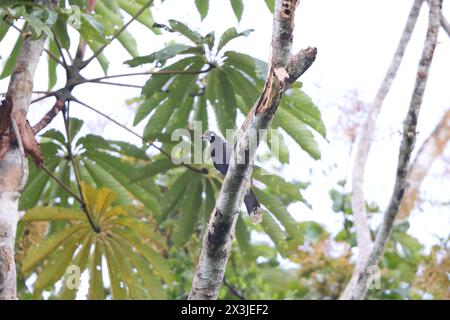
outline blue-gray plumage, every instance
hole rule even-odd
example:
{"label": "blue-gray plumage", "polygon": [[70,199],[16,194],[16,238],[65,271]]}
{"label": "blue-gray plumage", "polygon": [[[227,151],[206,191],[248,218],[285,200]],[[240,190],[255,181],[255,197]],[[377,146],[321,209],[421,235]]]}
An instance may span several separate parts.
{"label": "blue-gray plumage", "polygon": [[[232,146],[214,132],[209,130],[203,134],[202,138],[210,142],[210,148],[211,158],[215,167],[221,174],[225,176],[228,170],[231,157],[232,150]],[[251,216],[253,218],[259,219],[260,213],[260,204],[251,188],[249,188],[244,197],[244,202],[246,206],[248,212]]]}

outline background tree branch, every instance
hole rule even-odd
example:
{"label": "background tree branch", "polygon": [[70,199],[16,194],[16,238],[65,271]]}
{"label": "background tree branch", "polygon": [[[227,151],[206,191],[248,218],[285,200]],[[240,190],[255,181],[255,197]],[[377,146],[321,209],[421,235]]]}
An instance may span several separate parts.
{"label": "background tree branch", "polygon": [[364,181],[365,169],[376,127],[377,119],[384,101],[389,92],[401,64],[402,60],[416,24],[423,2],[423,0],[414,0],[404,29],[388,70],[378,90],[367,115],[360,129],[359,137],[352,175],[352,194],[351,201],[358,246],[358,256],[352,278],[343,293],[342,299],[348,299],[353,286],[355,285],[358,275],[365,264],[372,247],[372,238],[370,232],[365,203],[364,186]]}
{"label": "background tree branch", "polygon": [[357,277],[357,281],[354,287],[351,291],[345,298],[356,299],[364,299],[368,289],[369,268],[378,264],[391,233],[396,216],[399,210],[400,204],[404,195],[406,186],[406,179],[411,155],[416,139],[416,129],[418,117],[424,94],[437,40],[441,18],[441,10],[442,0],[431,0],[427,33],[422,54],[417,73],[416,81],[407,115],[403,125],[403,133],[399,153],[396,177],[394,188],[389,204],[386,210],[381,224],[378,230],[374,244],[367,261]]}

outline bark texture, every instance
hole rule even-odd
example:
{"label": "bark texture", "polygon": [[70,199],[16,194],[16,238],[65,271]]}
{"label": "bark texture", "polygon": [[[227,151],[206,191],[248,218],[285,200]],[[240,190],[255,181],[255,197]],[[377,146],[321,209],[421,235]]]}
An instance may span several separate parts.
{"label": "bark texture", "polygon": [[[19,146],[23,146],[26,152],[31,153],[37,162],[40,158],[39,148],[32,131],[26,119],[32,93],[34,73],[40,57],[43,51],[46,39],[43,37],[37,40],[25,39],[19,53],[13,73],[11,77],[5,101],[2,107],[1,127],[0,131],[2,146],[7,148],[0,160],[0,300],[17,299],[16,292],[16,268],[14,258],[14,246],[17,224],[20,217],[18,210],[18,200],[28,174],[27,160],[23,151]],[[14,133],[20,136],[15,135],[15,142],[10,139],[5,143],[4,135],[6,131],[9,137]],[[5,110],[5,105],[9,105],[10,110]]]}
{"label": "bark texture", "polygon": [[314,60],[317,52],[316,48],[308,48],[293,56],[291,52],[295,11],[299,0],[277,0],[274,13],[272,39],[272,48],[268,71],[268,75],[263,92],[249,113],[240,130],[232,154],[229,168],[204,235],[202,250],[190,293],[188,299],[201,300],[217,299],[218,294],[221,286],[234,233],[234,229],[245,192],[251,176],[254,156],[261,137],[256,138],[255,133],[261,132],[258,130],[268,128],[276,111],[282,94],[285,89],[310,67]]}

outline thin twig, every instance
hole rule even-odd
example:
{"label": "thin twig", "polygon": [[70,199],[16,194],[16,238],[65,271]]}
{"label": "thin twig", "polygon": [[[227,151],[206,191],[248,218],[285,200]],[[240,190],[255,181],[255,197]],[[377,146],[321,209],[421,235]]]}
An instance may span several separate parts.
{"label": "thin twig", "polygon": [[134,88],[142,89],[143,87],[144,86],[138,85],[128,84],[112,82],[102,81],[98,81],[86,80],[88,81],[83,81],[83,83],[92,83],[108,85],[123,87],[127,87]]}
{"label": "thin twig", "polygon": [[65,127],[67,138],[67,143],[66,147],[68,152],[68,156],[72,164],[74,172],[76,182],[81,200],[82,200],[82,209],[86,216],[93,230],[97,233],[101,232],[100,231],[99,227],[95,224],[87,209],[81,186],[81,181],[77,165],[74,158],[71,145],[70,125],[69,110],[68,106],[62,109]]}
{"label": "thin twig", "polygon": [[[122,128],[133,135],[137,137],[159,151],[162,154],[170,158],[172,158],[171,157],[170,153],[169,153],[163,149],[157,146],[154,141],[149,140],[145,141],[144,137],[141,135],[130,129],[116,120],[106,114],[91,106],[73,97],[72,96],[71,100],[93,111],[107,119],[118,126]],[[191,170],[201,174],[207,174],[208,170],[205,168],[199,169],[192,166],[188,164],[183,163],[179,164]]]}
{"label": "thin twig", "polygon": [[153,3],[153,0],[151,0],[143,6],[132,18],[117,31],[109,41],[109,43],[107,43],[102,46],[89,58],[85,61],[83,63],[84,67],[88,64],[100,54],[101,54],[106,47],[114,40],[135,20]]}
{"label": "thin twig", "polygon": [[224,277],[224,282],[223,280],[224,285],[228,288],[231,294],[232,294],[241,300],[246,300],[246,298],[235,288],[227,281],[226,277]]}
{"label": "thin twig", "polygon": [[61,61],[52,53],[47,49],[43,48],[45,49],[43,51],[47,53],[49,57],[53,60],[58,64],[59,64],[64,67],[65,67],[64,63]]}
{"label": "thin twig", "polygon": [[82,207],[84,204],[83,200],[75,193],[62,181],[56,176],[43,164],[41,164],[40,168],[45,172],[46,172],[48,176],[49,176],[55,181],[68,193],[72,196],[73,196],[75,200],[79,202]]}
{"label": "thin twig", "polygon": [[114,75],[110,75],[102,77],[86,80],[89,82],[101,81],[103,80],[122,77],[138,76],[151,75],[166,75],[187,74],[199,74],[208,72],[214,67],[211,65],[207,65],[209,66],[205,69],[196,71],[188,70],[169,70],[149,71],[145,72],[127,73]]}
{"label": "thin twig", "polygon": [[11,124],[18,144],[21,161],[22,169],[22,175],[19,187],[19,192],[22,192],[25,187],[27,181],[28,175],[28,164],[24,149],[22,138],[19,131],[17,124],[14,118],[11,115]]}

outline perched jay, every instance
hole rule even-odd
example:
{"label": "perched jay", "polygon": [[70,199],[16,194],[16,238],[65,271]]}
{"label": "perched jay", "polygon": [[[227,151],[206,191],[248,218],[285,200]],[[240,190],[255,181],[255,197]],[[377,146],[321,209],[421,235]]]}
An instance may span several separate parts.
{"label": "perched jay", "polygon": [[[209,141],[210,145],[211,158],[215,167],[224,177],[227,173],[228,169],[233,148],[232,146],[214,132],[209,130],[202,135],[203,140]],[[244,201],[247,211],[254,222],[259,222],[261,218],[260,211],[260,204],[251,188],[249,188],[246,193],[244,197]]]}

